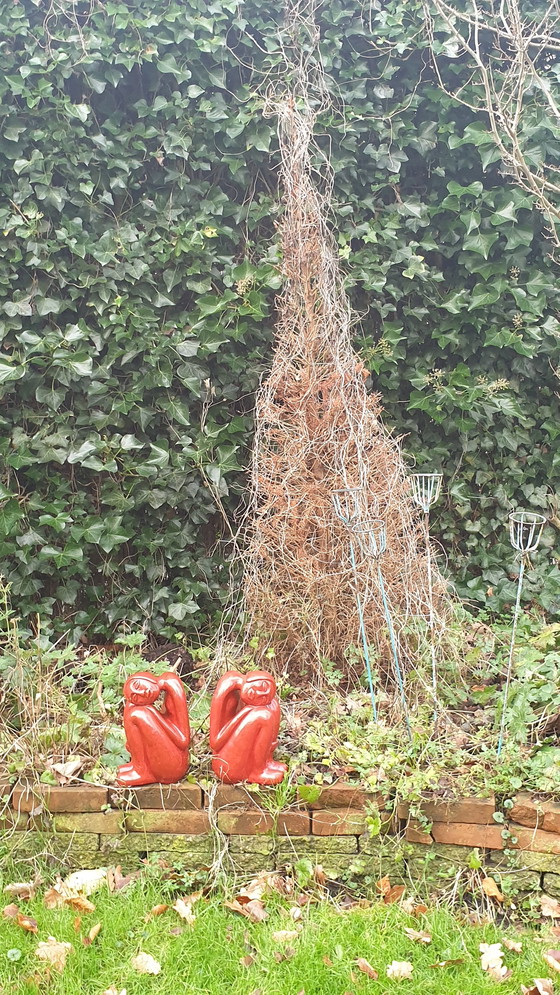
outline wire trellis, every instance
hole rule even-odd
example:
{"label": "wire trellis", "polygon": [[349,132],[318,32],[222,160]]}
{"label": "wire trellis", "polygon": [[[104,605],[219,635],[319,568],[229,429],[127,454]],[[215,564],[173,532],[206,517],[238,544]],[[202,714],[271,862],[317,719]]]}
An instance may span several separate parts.
{"label": "wire trellis", "polygon": [[522,511],[509,514],[509,525],[510,541],[513,548],[520,556],[520,563],[516,599],[514,612],[505,686],[503,696],[502,709],[497,752],[500,757],[504,742],[508,700],[513,666],[516,632],[521,609],[521,597],[523,581],[526,564],[530,564],[530,554],[538,548],[544,526],[547,520],[544,516],[533,512]]}
{"label": "wire trellis", "polygon": [[360,518],[361,510],[363,506],[363,492],[361,488],[336,489],[332,494],[333,503],[337,517],[343,522],[350,532],[349,545],[350,557],[354,582],[356,603],[358,614],[360,634],[374,721],[378,719],[376,696],[374,684],[362,602],[359,583],[354,545],[351,533]]}
{"label": "wire trellis", "polygon": [[412,739],[409,714],[399,656],[398,646],[392,616],[389,605],[381,565],[381,559],[387,548],[387,532],[385,523],[381,518],[362,521],[356,521],[353,526],[353,531],[366,559],[374,561],[377,568],[377,578],[382,600],[384,613],[389,635],[394,673],[402,705],[408,737]]}
{"label": "wire trellis", "polygon": [[428,586],[430,646],[432,683],[432,689],[434,701],[434,729],[437,725],[438,711],[437,667],[435,641],[435,622],[433,592],[432,565],[432,556],[430,540],[429,515],[430,509],[437,501],[441,490],[442,478],[442,473],[416,473],[411,476],[412,493],[414,501],[424,511],[424,525]]}

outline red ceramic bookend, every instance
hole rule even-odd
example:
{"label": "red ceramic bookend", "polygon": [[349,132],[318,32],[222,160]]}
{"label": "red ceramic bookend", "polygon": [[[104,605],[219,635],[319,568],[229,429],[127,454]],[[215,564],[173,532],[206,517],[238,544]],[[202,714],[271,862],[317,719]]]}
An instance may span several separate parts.
{"label": "red ceramic bookend", "polygon": [[[124,686],[124,726],[126,737],[126,748],[131,756],[131,762],[118,768],[117,781],[121,785],[136,786],[157,783],[173,783],[182,779],[188,770],[190,733],[187,703],[183,684],[175,673],[169,672],[156,676],[148,672],[139,672],[129,677]],[[162,700],[156,704],[161,695]]]}
{"label": "red ceramic bookend", "polygon": [[274,678],[268,672],[256,671],[243,675],[235,670],[227,673],[219,680],[212,699],[210,715],[210,747],[213,753],[212,768],[217,777],[226,783],[232,784],[244,781],[266,785],[276,784],[283,780],[287,766],[272,759],[277,743],[280,719],[280,710]]}

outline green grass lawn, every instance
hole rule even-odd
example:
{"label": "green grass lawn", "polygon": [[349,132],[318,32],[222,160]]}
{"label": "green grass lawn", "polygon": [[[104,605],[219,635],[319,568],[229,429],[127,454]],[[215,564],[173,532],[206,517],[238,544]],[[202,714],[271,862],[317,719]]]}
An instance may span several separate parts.
{"label": "green grass lawn", "polygon": [[[54,995],[125,993],[241,995],[322,995],[412,993],[447,995],[477,995],[485,992],[520,993],[522,983],[530,987],[533,978],[551,977],[551,970],[544,962],[542,952],[557,945],[547,926],[517,935],[512,927],[491,925],[475,926],[440,908],[415,917],[396,905],[377,904],[341,910],[329,899],[312,901],[301,912],[295,899],[272,895],[263,899],[268,916],[263,922],[251,922],[225,907],[221,897],[203,898],[194,904],[195,923],[189,926],[171,909],[157,916],[148,914],[155,905],[176,900],[169,896],[169,887],[154,879],[138,879],[124,891],[111,893],[104,887],[91,896],[96,910],[81,915],[81,923],[76,923],[77,911],[71,908],[46,909],[41,893],[29,901],[15,900],[24,914],[37,920],[38,933],[27,932],[14,920],[0,918],[0,992],[14,994],[48,992]],[[503,942],[505,938],[522,940],[521,953],[505,950],[504,963],[513,971],[512,977],[498,984],[481,970],[479,943]],[[51,937],[73,944],[62,973],[52,970],[35,956],[38,943]],[[162,965],[158,976],[141,975],[133,967],[130,960],[141,951],[151,955]],[[394,960],[413,964],[413,979],[398,981],[387,978],[386,968]],[[428,933],[432,942],[424,945],[405,935],[405,927]],[[366,976],[356,964],[363,957],[379,974],[378,981]],[[99,922],[102,930],[88,947],[82,939]],[[274,938],[278,931],[298,932],[295,938]],[[442,967],[432,965],[453,959],[461,962]]]}

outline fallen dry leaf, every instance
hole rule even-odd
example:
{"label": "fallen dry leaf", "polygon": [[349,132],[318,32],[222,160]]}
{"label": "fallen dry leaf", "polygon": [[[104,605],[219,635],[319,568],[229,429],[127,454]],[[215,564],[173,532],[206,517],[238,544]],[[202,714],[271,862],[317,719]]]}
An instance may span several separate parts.
{"label": "fallen dry leaf", "polygon": [[294,957],[296,953],[296,949],[291,946],[286,946],[283,951],[274,951],[273,955],[276,962],[281,963]]}
{"label": "fallen dry leaf", "polygon": [[167,904],[158,904],[149,911],[148,916],[158,916],[163,914],[171,907]]}
{"label": "fallen dry leaf", "polygon": [[19,912],[15,918],[16,923],[24,930],[29,932],[36,933],[38,932],[38,926],[37,921],[33,918],[26,916],[20,912]]}
{"label": "fallen dry leaf", "polygon": [[104,991],[100,995],[127,995],[126,989],[117,989],[116,986],[112,986]]}
{"label": "fallen dry leaf", "polygon": [[384,896],[391,890],[391,884],[388,876],[382,878],[376,882],[376,888],[379,893]]}
{"label": "fallen dry leaf", "polygon": [[192,902],[187,899],[178,898],[172,908],[180,917],[182,919],[190,925],[194,925],[196,918],[192,910]]}
{"label": "fallen dry leaf", "polygon": [[57,780],[60,785],[64,785],[73,779],[83,766],[86,758],[76,757],[63,763],[53,763],[49,765],[49,769],[55,773]]}
{"label": "fallen dry leaf", "polygon": [[430,934],[424,931],[417,931],[411,928],[405,928],[404,931],[407,936],[414,941],[424,944],[427,944],[431,943],[432,938]]}
{"label": "fallen dry leaf", "polygon": [[38,958],[51,964],[58,972],[63,972],[68,954],[74,950],[70,943],[62,941],[58,941],[53,937],[49,937],[47,941],[40,941],[37,946],[35,953]]}
{"label": "fallen dry leaf", "polygon": [[377,980],[378,976],[378,972],[372,967],[366,959],[362,958],[358,958],[355,963],[359,970],[373,980]]}
{"label": "fallen dry leaf", "polygon": [[386,968],[387,977],[393,980],[406,980],[412,978],[413,966],[411,962],[404,962],[394,961]]}
{"label": "fallen dry leaf", "polygon": [[74,872],[67,877],[63,882],[57,883],[56,887],[64,897],[73,897],[77,892],[87,896],[93,893],[100,888],[103,884],[107,883],[107,868],[99,868],[97,869],[85,869]]}
{"label": "fallen dry leaf", "polygon": [[133,967],[140,974],[159,975],[161,968],[161,964],[149,954],[142,952],[140,952],[130,960]]}
{"label": "fallen dry leaf", "polygon": [[511,972],[503,963],[503,958],[504,954],[500,943],[490,944],[480,943],[479,948],[481,955],[481,969],[496,981],[502,981],[511,976]]}
{"label": "fallen dry leaf", "polygon": [[95,910],[95,906],[91,901],[82,894],[78,894],[63,898],[63,903],[67,905],[75,911],[83,913],[90,913]]}
{"label": "fallen dry leaf", "polygon": [[295,921],[298,921],[302,919],[303,913],[301,908],[297,906],[293,906],[290,910],[289,914],[291,919]]}
{"label": "fallen dry leaf", "polygon": [[91,945],[99,934],[103,925],[99,922],[92,927],[89,932],[87,936],[83,938],[83,945],[87,946]]}
{"label": "fallen dry leaf", "polygon": [[8,919],[12,919],[16,918],[20,911],[18,906],[14,902],[4,907],[2,913],[3,917]]}
{"label": "fallen dry leaf", "polygon": [[34,898],[42,879],[38,874],[33,881],[27,882],[17,882],[5,886],[3,890],[5,894],[11,897],[24,900]]}
{"label": "fallen dry leaf", "polygon": [[541,894],[541,913],[543,917],[560,918],[560,902],[554,898],[545,894]]}
{"label": "fallen dry leaf", "polygon": [[239,959],[239,962],[242,967],[248,968],[252,966],[255,962],[255,958],[251,954],[247,954]]}
{"label": "fallen dry leaf", "polygon": [[73,922],[73,927],[75,931],[75,932],[79,932],[81,930],[82,924],[82,920],[81,916],[76,916]]}
{"label": "fallen dry leaf", "polygon": [[224,905],[231,910],[240,914],[254,922],[261,922],[267,918],[268,914],[262,901],[258,900],[251,900],[243,904],[236,899],[232,901],[225,901]]}
{"label": "fallen dry leaf", "polygon": [[520,953],[522,952],[522,943],[508,938],[505,938],[502,942],[507,949],[513,952]]}
{"label": "fallen dry leaf", "polygon": [[112,892],[124,890],[130,883],[138,878],[142,872],[140,870],[132,872],[126,875],[122,874],[120,865],[108,868],[106,872],[108,889]]}
{"label": "fallen dry leaf", "polygon": [[560,950],[554,949],[550,949],[542,953],[543,957],[546,963],[556,972],[560,973]]}
{"label": "fallen dry leaf", "polygon": [[251,900],[255,899],[257,900],[261,899],[267,894],[274,891],[284,895],[286,892],[286,883],[282,876],[276,872],[263,872],[250,881],[247,885],[240,889],[238,897]]}
{"label": "fallen dry leaf", "polygon": [[[55,909],[63,906],[65,899],[56,886],[53,886],[45,891],[43,898],[43,903],[47,909]],[[60,884],[62,884],[61,880],[59,879]]]}
{"label": "fallen dry leaf", "polygon": [[383,895],[383,900],[385,904],[393,904],[401,899],[407,887],[403,885],[396,885],[391,887],[387,893]]}
{"label": "fallen dry leaf", "polygon": [[299,937],[299,930],[281,930],[272,933],[272,938],[275,942],[286,943],[294,940]]}
{"label": "fallen dry leaf", "polygon": [[533,979],[533,986],[531,987],[521,986],[522,995],[554,995],[554,989],[553,982],[549,979]]}
{"label": "fallen dry leaf", "polygon": [[496,899],[500,903],[504,902],[504,897],[499,888],[495,880],[491,877],[485,877],[482,882],[482,889],[487,897]]}

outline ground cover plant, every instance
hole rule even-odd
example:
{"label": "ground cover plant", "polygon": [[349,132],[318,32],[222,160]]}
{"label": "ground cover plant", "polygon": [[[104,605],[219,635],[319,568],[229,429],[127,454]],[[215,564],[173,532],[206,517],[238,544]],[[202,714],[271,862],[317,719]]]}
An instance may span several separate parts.
{"label": "ground cover plant", "polygon": [[[263,116],[265,87],[287,76],[281,48],[282,10],[272,0],[89,2],[21,0],[0,10],[2,125],[0,147],[1,421],[0,557],[21,613],[72,637],[111,639],[123,619],[172,639],[177,632],[211,629],[227,592],[231,533],[236,531],[252,433],[252,398],[261,374],[269,368],[275,297],[280,285],[276,228],[278,213],[276,122]],[[558,453],[558,280],[540,215],[527,195],[506,180],[485,117],[459,105],[441,90],[432,64],[421,2],[344,0],[319,6],[320,48],[336,104],[319,121],[319,139],[328,148],[335,175],[332,221],[352,303],[360,318],[355,337],[374,390],[382,392],[387,425],[405,438],[405,453],[420,467],[434,464],[445,472],[445,496],[432,521],[462,595],[495,611],[513,602],[514,588],[504,521],[512,504],[557,516]],[[552,527],[526,589],[550,609],[558,608],[558,569]],[[451,90],[470,86],[471,69],[439,40],[439,67]],[[537,118],[531,125],[533,154],[538,162],[553,144]]]}
{"label": "ground cover plant", "polygon": [[0,984],[15,995],[45,991],[67,995],[86,991],[117,995],[156,991],[160,993],[190,992],[274,995],[328,995],[424,991],[439,995],[451,991],[472,995],[494,991],[498,981],[502,992],[553,995],[555,973],[558,969],[559,902],[535,909],[535,933],[527,932],[520,923],[497,921],[491,902],[481,891],[478,902],[455,917],[446,907],[430,907],[400,891],[398,901],[356,901],[342,891],[334,899],[318,868],[316,881],[301,883],[297,874],[262,874],[226,894],[188,890],[188,882],[171,868],[151,868],[124,878],[118,870],[81,872],[81,877],[44,883],[40,877],[28,882],[3,880],[5,904],[0,922]]}
{"label": "ground cover plant", "polygon": [[[510,798],[520,787],[560,797],[560,626],[533,615],[523,615],[518,631],[514,671],[506,715],[507,745],[497,765],[496,750],[510,633],[510,618],[492,622],[460,611],[449,633],[449,655],[441,658],[439,669],[440,712],[436,731],[433,722],[433,702],[429,692],[431,662],[425,650],[408,676],[407,691],[411,709],[412,741],[403,738],[395,687],[384,683],[383,670],[378,669],[380,724],[374,724],[359,650],[351,646],[345,671],[325,661],[321,684],[296,670],[277,676],[283,714],[277,758],[289,763],[289,776],[277,806],[293,803],[297,784],[327,784],[339,778],[361,781],[391,799],[416,801],[430,791],[445,797],[495,791],[500,798]],[[212,648],[172,644],[151,649],[143,633],[122,635],[109,647],[53,645],[47,637],[21,632],[5,600],[5,631],[0,644],[0,677],[3,687],[0,703],[0,776],[63,784],[69,775],[100,783],[114,783],[117,766],[127,761],[122,723],[122,687],[127,676],[147,666],[156,673],[176,668],[186,684],[192,728],[191,778],[211,779],[208,737],[209,706],[217,668]],[[237,649],[231,662],[247,671],[263,664],[257,640],[240,661]],[[274,667],[273,656],[265,664]]]}

